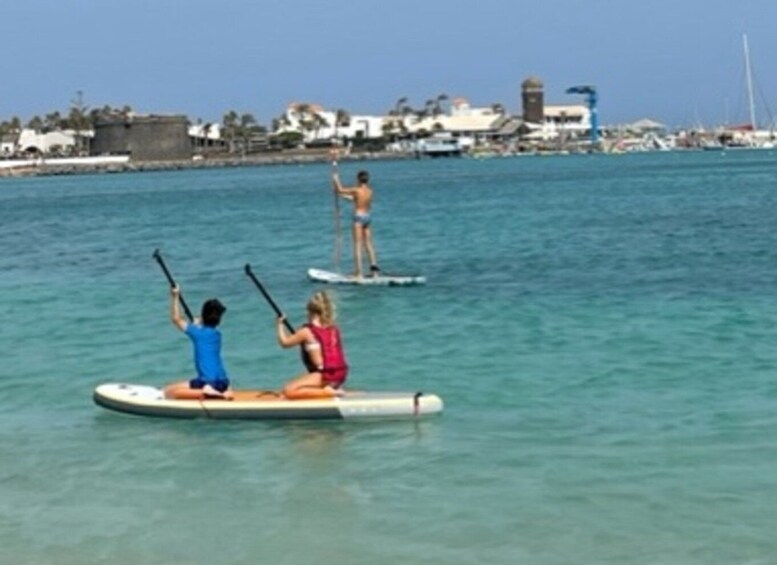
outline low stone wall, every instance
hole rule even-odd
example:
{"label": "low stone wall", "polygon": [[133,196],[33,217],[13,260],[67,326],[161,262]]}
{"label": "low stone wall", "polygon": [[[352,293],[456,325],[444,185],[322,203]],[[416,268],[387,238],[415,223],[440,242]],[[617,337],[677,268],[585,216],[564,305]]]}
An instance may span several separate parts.
{"label": "low stone wall", "polygon": [[[44,162],[29,166],[6,168],[0,168],[0,177],[63,175],[101,173],[111,173],[184,170],[194,169],[241,167],[302,164],[330,162],[330,156],[325,152],[308,153],[300,151],[289,153],[278,153],[241,157],[211,157],[200,159],[189,160],[110,163],[57,164]],[[339,161],[396,160],[414,158],[412,154],[389,152],[377,152],[373,153],[357,153],[340,157]]]}

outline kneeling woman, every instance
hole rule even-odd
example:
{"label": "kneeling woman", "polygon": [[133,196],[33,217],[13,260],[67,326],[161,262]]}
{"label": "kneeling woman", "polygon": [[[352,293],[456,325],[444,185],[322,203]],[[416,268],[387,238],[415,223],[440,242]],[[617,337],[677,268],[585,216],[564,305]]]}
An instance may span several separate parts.
{"label": "kneeling woman", "polygon": [[344,353],[339,329],[334,323],[335,314],[334,305],[326,292],[316,292],[307,304],[308,323],[289,336],[285,328],[283,315],[277,319],[277,331],[278,343],[285,348],[300,346],[304,348],[308,372],[287,383],[283,389],[283,395],[289,399],[306,399],[329,398],[344,394],[342,387],[347,377],[348,368]]}

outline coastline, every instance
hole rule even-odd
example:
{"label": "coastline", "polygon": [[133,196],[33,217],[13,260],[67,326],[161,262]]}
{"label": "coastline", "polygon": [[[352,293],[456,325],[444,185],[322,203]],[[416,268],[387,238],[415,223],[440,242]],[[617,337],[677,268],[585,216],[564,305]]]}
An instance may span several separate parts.
{"label": "coastline", "polygon": [[[132,161],[104,163],[83,163],[53,164],[43,161],[30,165],[0,168],[0,179],[39,176],[49,176],[162,171],[169,171],[208,168],[222,168],[327,163],[331,160],[328,152],[297,151],[239,157],[208,157],[179,160],[151,161]],[[382,152],[360,152],[338,157],[340,161],[405,160],[415,158],[412,153]]]}

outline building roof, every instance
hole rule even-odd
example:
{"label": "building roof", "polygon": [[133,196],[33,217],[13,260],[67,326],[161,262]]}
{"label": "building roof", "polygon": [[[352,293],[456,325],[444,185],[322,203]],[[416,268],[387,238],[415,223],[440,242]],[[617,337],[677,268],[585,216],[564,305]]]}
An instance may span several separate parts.
{"label": "building roof", "polygon": [[523,119],[516,117],[506,117],[502,120],[501,120],[495,124],[496,132],[499,135],[507,136],[514,135],[518,132],[523,124]]}
{"label": "building roof", "polygon": [[537,77],[532,76],[525,79],[522,83],[522,88],[538,88],[540,89],[544,87],[543,81]]}
{"label": "building roof", "polygon": [[287,105],[287,110],[298,112],[302,106],[307,106],[309,111],[313,113],[320,113],[324,111],[324,109],[321,105],[314,103],[308,103],[292,102]]}
{"label": "building roof", "polygon": [[[494,130],[494,125],[502,118],[502,114],[481,112],[473,112],[473,113],[461,115],[441,115],[434,117],[427,117],[417,122],[411,122],[407,124],[409,130],[415,132],[422,130],[433,131],[440,128],[446,131],[453,132],[482,132]],[[439,127],[435,126],[439,123]]]}
{"label": "building roof", "polygon": [[577,104],[579,105],[545,105],[543,114],[547,117],[560,117],[562,114],[568,117],[575,116],[585,116],[589,111],[586,106]]}

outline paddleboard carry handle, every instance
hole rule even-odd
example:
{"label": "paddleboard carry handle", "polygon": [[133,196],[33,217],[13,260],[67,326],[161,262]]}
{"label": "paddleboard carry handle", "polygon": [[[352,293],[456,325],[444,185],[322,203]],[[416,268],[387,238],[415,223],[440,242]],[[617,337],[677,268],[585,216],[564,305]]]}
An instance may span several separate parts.
{"label": "paddleboard carry handle", "polygon": [[420,397],[423,396],[423,392],[419,392],[414,393],[413,400],[413,415],[417,417],[420,413]]}
{"label": "paddleboard carry handle", "polygon": [[[157,261],[161,268],[169,283],[171,288],[177,287],[177,284],[172,276],[161,255],[159,249],[156,249],[152,256]],[[179,293],[179,300],[184,310],[189,322],[193,322],[194,318],[183,296],[183,294]]]}

